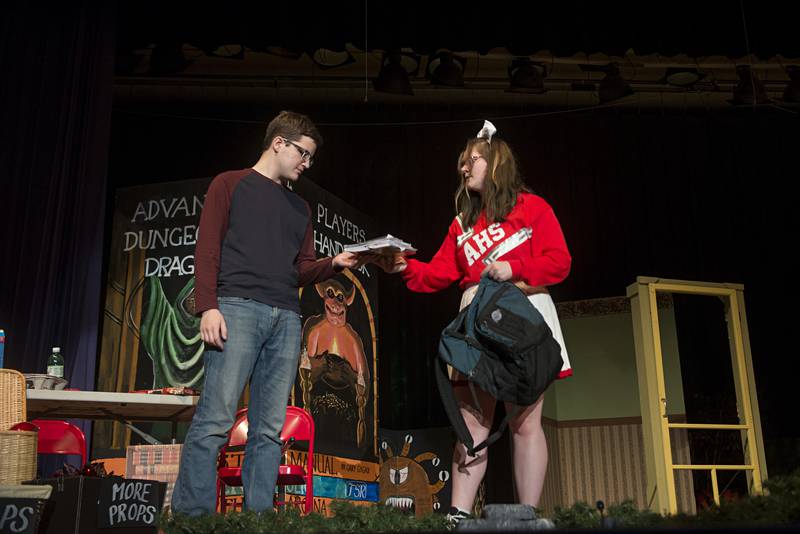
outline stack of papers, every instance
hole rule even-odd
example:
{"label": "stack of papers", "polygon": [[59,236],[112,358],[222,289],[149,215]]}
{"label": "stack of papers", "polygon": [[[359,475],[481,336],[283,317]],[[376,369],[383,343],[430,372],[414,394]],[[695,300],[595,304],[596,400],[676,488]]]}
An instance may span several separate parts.
{"label": "stack of papers", "polygon": [[410,244],[389,234],[385,236],[377,238],[359,243],[347,245],[342,249],[347,252],[360,253],[369,252],[388,255],[397,253],[401,253],[405,255],[413,255],[417,250]]}

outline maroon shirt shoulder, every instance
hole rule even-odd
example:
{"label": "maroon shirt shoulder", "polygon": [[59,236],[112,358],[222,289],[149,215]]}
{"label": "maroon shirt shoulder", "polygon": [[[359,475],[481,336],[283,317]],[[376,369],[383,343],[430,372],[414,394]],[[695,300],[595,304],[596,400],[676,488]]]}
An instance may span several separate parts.
{"label": "maroon shirt shoulder", "polygon": [[216,287],[220,263],[220,255],[222,243],[228,226],[230,206],[234,189],[242,179],[252,173],[252,168],[225,172],[215,177],[210,184],[206,194],[201,215],[195,252],[195,308],[197,315],[206,310],[218,307]]}

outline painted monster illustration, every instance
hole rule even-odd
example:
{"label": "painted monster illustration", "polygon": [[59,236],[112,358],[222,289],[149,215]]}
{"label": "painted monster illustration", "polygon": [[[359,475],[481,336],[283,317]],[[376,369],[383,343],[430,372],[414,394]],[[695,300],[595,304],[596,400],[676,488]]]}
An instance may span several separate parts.
{"label": "painted monster illustration", "polygon": [[412,459],[408,456],[413,437],[407,434],[401,454],[395,457],[390,446],[384,441],[382,445],[387,457],[381,464],[379,484],[380,488],[380,499],[386,505],[414,512],[416,517],[421,517],[439,509],[440,505],[437,494],[445,485],[449,477],[449,472],[445,470],[439,471],[439,480],[432,485],[429,481],[428,475],[421,462],[431,460],[434,467],[438,467],[440,463],[438,456],[430,451],[418,455]]}
{"label": "painted monster illustration", "polygon": [[315,285],[317,292],[324,302],[324,314],[316,315],[307,319],[304,325],[300,370],[304,406],[315,415],[324,415],[323,419],[334,425],[343,424],[354,427],[356,444],[361,447],[365,441],[366,427],[365,409],[369,394],[370,374],[361,337],[347,322],[347,310],[355,299],[355,285],[348,291],[337,280],[329,280]]}

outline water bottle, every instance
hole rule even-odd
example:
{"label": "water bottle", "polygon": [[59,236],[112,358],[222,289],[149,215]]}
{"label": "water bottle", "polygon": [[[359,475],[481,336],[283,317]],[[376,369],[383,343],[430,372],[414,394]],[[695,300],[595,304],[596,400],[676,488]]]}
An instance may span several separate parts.
{"label": "water bottle", "polygon": [[0,329],[0,368],[4,368],[4,357],[5,337],[5,333],[3,329]]}
{"label": "water bottle", "polygon": [[61,378],[65,377],[64,376],[64,360],[63,356],[60,351],[60,347],[53,347],[52,353],[47,362],[47,374]]}

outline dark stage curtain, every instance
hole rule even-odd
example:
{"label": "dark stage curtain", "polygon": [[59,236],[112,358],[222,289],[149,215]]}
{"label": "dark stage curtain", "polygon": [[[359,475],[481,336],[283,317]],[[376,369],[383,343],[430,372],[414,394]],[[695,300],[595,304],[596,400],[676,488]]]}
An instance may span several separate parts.
{"label": "dark stage curtain", "polygon": [[[744,283],[755,368],[766,434],[782,431],[782,396],[792,376],[784,372],[786,348],[792,346],[788,284],[792,278],[791,255],[793,199],[786,191],[793,178],[798,115],[775,108],[681,109],[626,108],[494,121],[503,137],[513,145],[529,185],[551,203],[563,227],[574,261],[569,278],[551,290],[556,302],[623,295],[637,275],[717,282]],[[326,143],[306,177],[377,220],[383,230],[413,241],[422,260],[429,260],[439,246],[453,217],[452,197],[457,184],[456,159],[466,140],[479,129],[483,118],[515,114],[510,110],[475,106],[468,109],[376,106],[325,108],[278,103],[275,107],[214,106],[161,108],[151,103],[137,111],[131,106],[116,109],[112,133],[112,176],[118,186],[212,175],[254,163],[267,120],[283,107],[305,112],[320,123]],[[456,313],[460,294],[456,287],[435,295],[410,293],[399,278],[380,275],[380,339],[381,423],[389,429],[446,424],[431,368],[441,330]],[[464,123],[355,127],[354,123],[430,121],[464,119]],[[234,122],[238,119],[264,119],[264,123]]]}
{"label": "dark stage curtain", "polygon": [[2,255],[0,278],[0,326],[7,331],[6,366],[25,372],[44,372],[51,346],[61,346],[66,360],[65,376],[73,388],[94,389],[94,379],[100,306],[103,235],[114,57],[115,2],[81,2],[52,4],[21,3],[4,11],[0,36],[0,105],[2,130],[0,136],[0,248]]}
{"label": "dark stage curtain", "polygon": [[[788,422],[795,416],[786,395],[795,388],[795,376],[787,371],[794,347],[793,304],[795,200],[789,191],[795,176],[798,114],[772,107],[712,109],[629,108],[588,111],[494,121],[501,135],[513,145],[528,184],[553,205],[574,258],[571,276],[551,290],[555,302],[625,295],[625,289],[639,275],[716,282],[744,283],[750,336],[765,440],[770,443],[798,433]],[[465,109],[440,107],[338,106],[318,107],[282,102],[266,106],[132,104],[116,107],[112,129],[111,184],[123,186],[208,176],[254,163],[267,120],[284,107],[307,113],[320,124],[326,143],[306,177],[375,219],[381,229],[415,243],[419,259],[428,261],[439,246],[453,217],[452,197],[458,180],[455,171],[457,154],[486,118],[515,114],[519,111],[476,106]],[[447,425],[432,371],[440,331],[456,314],[460,293],[456,286],[438,294],[409,293],[399,277],[379,274],[379,324],[380,423],[383,428],[403,429]],[[717,393],[726,355],[707,355],[708,346],[680,339],[689,416],[694,405],[688,400],[691,391]],[[511,502],[509,437],[506,433],[489,462],[487,502]],[[679,316],[681,331],[702,332],[712,329],[704,315],[691,314]],[[465,122],[395,126],[348,126],[359,123],[431,121],[465,120]],[[574,354],[576,376],[582,372]]]}

